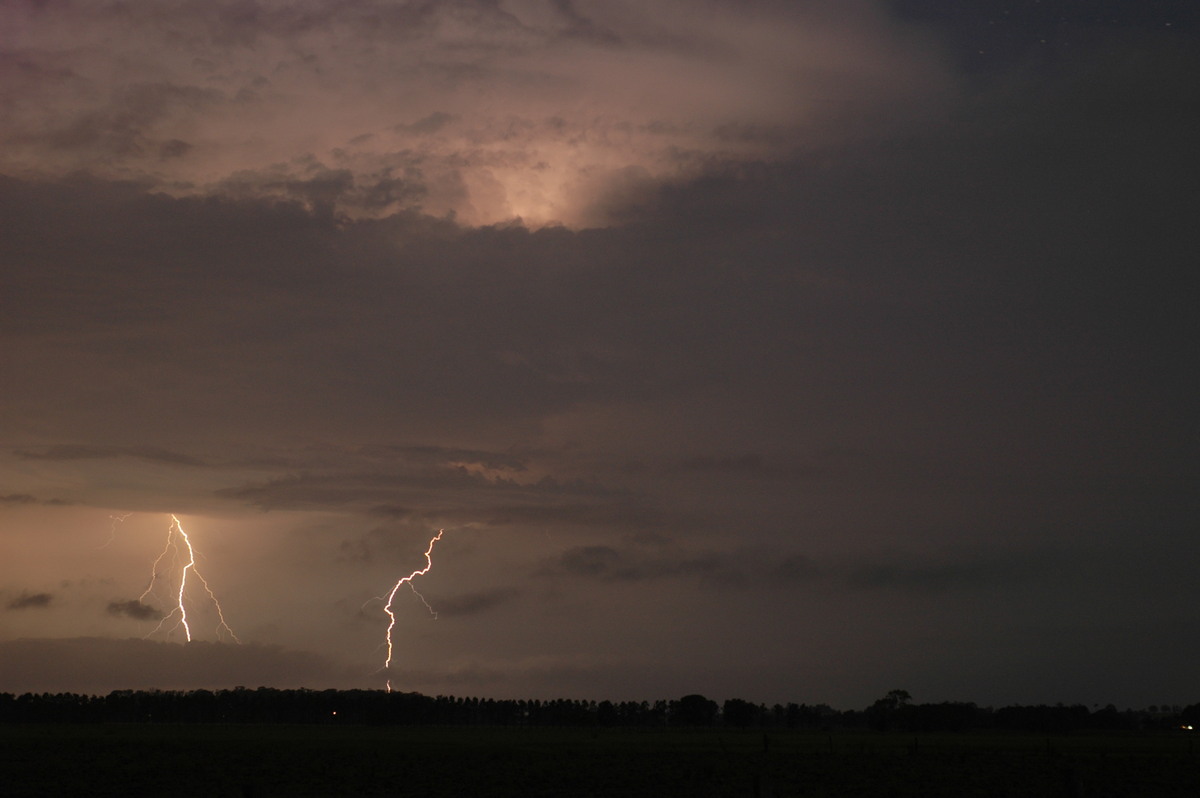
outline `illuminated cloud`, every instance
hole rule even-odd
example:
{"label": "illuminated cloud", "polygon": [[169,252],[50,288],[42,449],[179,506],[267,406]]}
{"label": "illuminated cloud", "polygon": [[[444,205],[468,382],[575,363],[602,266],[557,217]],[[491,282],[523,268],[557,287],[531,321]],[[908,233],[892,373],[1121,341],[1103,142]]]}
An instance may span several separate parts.
{"label": "illuminated cloud", "polygon": [[827,141],[850,118],[868,127],[945,90],[949,80],[926,41],[893,25],[872,1],[804,5],[766,0],[664,0],[651,4],[621,0],[476,0],[336,3],[248,2],[123,3],[9,4],[5,12],[8,105],[0,129],[0,171],[17,175],[60,175],[82,170],[99,177],[132,180],[173,194],[210,193],[291,199],[317,209],[374,217],[410,207],[476,224],[518,217],[535,222],[604,223],[609,204],[655,180],[694,175],[719,162],[777,160]]}

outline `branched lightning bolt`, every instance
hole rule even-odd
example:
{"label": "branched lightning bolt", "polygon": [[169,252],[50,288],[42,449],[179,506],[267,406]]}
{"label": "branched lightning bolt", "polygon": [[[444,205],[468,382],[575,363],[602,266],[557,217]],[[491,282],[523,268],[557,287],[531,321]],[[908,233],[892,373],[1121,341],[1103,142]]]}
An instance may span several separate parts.
{"label": "branched lightning bolt", "polygon": [[178,626],[182,626],[187,641],[191,642],[192,638],[185,600],[189,571],[193,574],[200,582],[216,610],[219,621],[216,628],[216,633],[219,639],[223,631],[236,642],[242,642],[227,623],[220,604],[206,580],[196,567],[196,552],[187,533],[176,516],[171,514],[172,523],[169,527],[165,547],[153,563],[150,582],[137,601],[142,601],[152,593],[159,574],[159,565],[168,554],[174,551],[177,562],[180,555],[180,540],[186,550],[188,559],[182,568],[175,606],[146,637],[150,636],[159,631],[168,620],[178,615],[179,619]]}
{"label": "branched lightning bolt", "polygon": [[110,533],[108,539],[101,545],[96,547],[98,551],[107,547],[114,541],[116,534],[116,524],[124,521],[134,513],[126,513],[121,515],[109,515],[110,525]]}
{"label": "branched lightning bolt", "polygon": [[[436,613],[425,598],[418,592],[412,582],[415,577],[427,574],[432,566],[431,555],[435,544],[443,535],[445,529],[439,529],[438,533],[431,539],[424,554],[426,562],[426,566],[398,580],[385,598],[380,596],[378,600],[385,600],[384,611],[389,618],[385,638],[387,654],[383,668],[389,669],[393,656],[393,642],[392,635],[396,620],[392,605],[395,595],[402,585],[407,584],[413,592],[422,602],[436,620]],[[387,693],[392,691],[390,677],[386,683]]]}
{"label": "branched lightning bolt", "polygon": [[[152,594],[159,575],[159,565],[172,549],[176,549],[176,555],[178,555],[174,532],[175,524],[172,524],[168,531],[166,542],[164,548],[152,565],[151,576],[147,587],[138,598],[138,602],[144,602],[147,596]],[[145,637],[149,637],[159,631],[167,620],[174,615],[174,611],[160,619],[159,624]]]}

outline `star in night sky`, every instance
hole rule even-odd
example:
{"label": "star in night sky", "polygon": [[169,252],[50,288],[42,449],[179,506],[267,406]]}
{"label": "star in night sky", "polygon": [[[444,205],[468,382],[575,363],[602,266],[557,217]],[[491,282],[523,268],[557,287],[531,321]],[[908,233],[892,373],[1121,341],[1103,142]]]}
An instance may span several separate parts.
{"label": "star in night sky", "polygon": [[996,72],[1023,63],[1047,65],[1059,62],[1082,50],[1087,43],[1098,39],[1137,36],[1166,36],[1194,41],[1200,16],[1196,4],[1174,0],[1139,2],[1127,0],[986,0],[966,3],[949,0],[891,0],[890,4],[903,18],[916,22],[934,23],[948,32],[956,55],[963,67],[974,73]]}

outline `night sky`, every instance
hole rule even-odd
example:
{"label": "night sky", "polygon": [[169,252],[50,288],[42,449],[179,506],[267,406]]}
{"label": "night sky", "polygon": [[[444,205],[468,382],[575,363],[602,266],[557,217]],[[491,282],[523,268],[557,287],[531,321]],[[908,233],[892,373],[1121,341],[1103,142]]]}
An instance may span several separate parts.
{"label": "night sky", "polygon": [[[361,687],[492,697],[651,700],[688,694],[857,708],[898,687],[922,702],[1159,704],[1196,702],[1200,649],[1199,350],[1200,18],[1196,2],[883,0],[179,0],[9,0],[0,5],[0,691],[106,692],[116,688]],[[395,593],[394,661],[384,671],[387,593],[416,569],[439,528],[430,571]],[[223,628],[196,574],[203,575],[237,641]],[[175,513],[196,550],[194,567],[172,524]],[[176,607],[182,574],[192,643]]]}

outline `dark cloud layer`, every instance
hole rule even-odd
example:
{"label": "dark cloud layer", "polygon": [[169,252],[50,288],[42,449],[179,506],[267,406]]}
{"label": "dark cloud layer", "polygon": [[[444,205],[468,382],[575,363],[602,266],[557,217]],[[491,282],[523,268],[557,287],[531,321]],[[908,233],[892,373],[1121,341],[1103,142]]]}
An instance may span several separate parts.
{"label": "dark cloud layer", "polygon": [[704,587],[736,590],[822,587],[857,592],[864,590],[911,592],[928,595],[951,595],[1044,584],[1055,580],[1074,581],[1085,575],[1093,579],[1104,566],[1102,557],[1076,554],[1070,557],[1059,551],[1044,549],[996,551],[972,550],[924,553],[920,558],[894,553],[889,558],[871,561],[864,557],[822,558],[761,547],[703,551],[693,551],[672,542],[657,542],[652,546],[627,545],[622,548],[600,545],[572,547],[542,566],[538,576],[591,580],[607,583],[656,581],[666,579],[698,580]]}
{"label": "dark cloud layer", "polygon": [[469,593],[456,596],[439,598],[437,604],[437,612],[439,617],[451,617],[482,614],[521,597],[521,590],[509,587]]}
{"label": "dark cloud layer", "polygon": [[7,506],[38,505],[37,504],[56,506],[62,506],[70,503],[66,500],[51,498],[41,498],[29,493],[11,493],[9,494],[0,495],[0,507]]}
{"label": "dark cloud layer", "polygon": [[160,620],[164,614],[158,609],[139,600],[135,600],[115,601],[110,602],[107,607],[107,612],[112,615],[123,616],[138,620]]}
{"label": "dark cloud layer", "polygon": [[105,459],[120,457],[132,457],[156,463],[175,465],[202,465],[203,462],[191,456],[152,447],[124,447],[116,446],[110,447],[63,444],[44,447],[40,450],[19,450],[15,452],[18,457],[31,460],[72,460]]}
{"label": "dark cloud layer", "polygon": [[11,611],[50,607],[54,600],[54,596],[49,593],[32,593],[22,592],[19,596],[7,602],[6,609]]}

